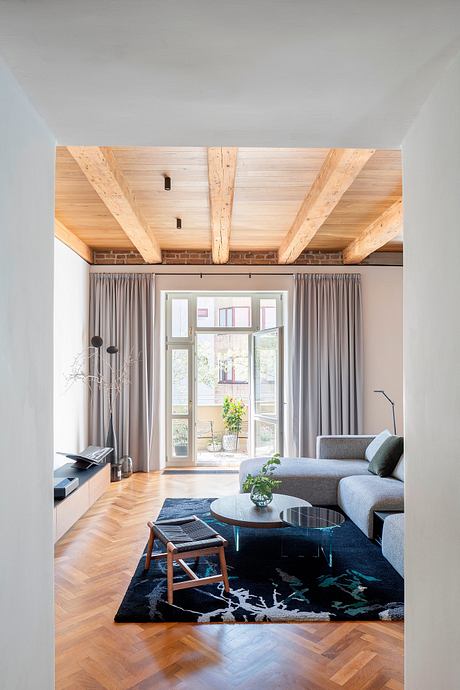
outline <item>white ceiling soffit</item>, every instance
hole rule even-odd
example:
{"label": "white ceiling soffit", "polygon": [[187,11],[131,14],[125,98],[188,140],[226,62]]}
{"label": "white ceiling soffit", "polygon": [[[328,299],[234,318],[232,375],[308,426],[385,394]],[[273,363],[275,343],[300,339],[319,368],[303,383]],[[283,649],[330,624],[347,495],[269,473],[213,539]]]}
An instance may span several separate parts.
{"label": "white ceiling soffit", "polygon": [[459,50],[460,0],[13,0],[0,0],[0,53],[62,145],[145,145],[398,147],[410,123],[442,71]]}

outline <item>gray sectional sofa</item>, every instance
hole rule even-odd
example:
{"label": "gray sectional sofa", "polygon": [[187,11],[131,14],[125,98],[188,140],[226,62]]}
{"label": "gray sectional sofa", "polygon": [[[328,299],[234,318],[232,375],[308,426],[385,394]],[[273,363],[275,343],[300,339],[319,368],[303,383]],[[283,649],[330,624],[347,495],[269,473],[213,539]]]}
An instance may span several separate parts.
{"label": "gray sectional sofa", "polygon": [[384,522],[382,538],[382,552],[385,557],[398,572],[404,578],[404,521],[405,523],[404,513],[389,515]]}
{"label": "gray sectional sofa", "polygon": [[[391,434],[387,430],[378,436],[320,436],[317,440],[317,458],[282,458],[279,466],[275,469],[274,476],[281,481],[278,492],[304,499],[315,505],[339,505],[344,512],[364,533],[370,539],[374,538],[374,512],[379,511],[398,512],[404,510],[404,455],[400,460],[391,477],[383,478],[370,473],[368,469],[369,462],[382,440]],[[402,559],[404,534],[404,519],[400,516],[389,516],[385,519],[382,541],[386,542],[382,552],[401,575],[403,571]],[[253,474],[260,470],[267,458],[252,458],[242,462],[240,468],[240,488],[249,473]]]}

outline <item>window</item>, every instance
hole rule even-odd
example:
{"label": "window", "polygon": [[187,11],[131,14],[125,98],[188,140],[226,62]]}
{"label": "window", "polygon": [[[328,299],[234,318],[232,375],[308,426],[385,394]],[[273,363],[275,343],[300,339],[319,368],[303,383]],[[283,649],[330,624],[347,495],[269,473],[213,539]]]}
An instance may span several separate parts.
{"label": "window", "polygon": [[203,295],[197,295],[196,302],[196,326],[199,328],[214,328],[218,327],[229,328],[250,328],[252,319],[251,318],[252,298],[247,295]]}
{"label": "window", "polygon": [[262,298],[260,301],[260,329],[263,330],[273,328],[277,326],[276,300],[271,298]]}
{"label": "window", "polygon": [[250,326],[250,308],[245,306],[232,306],[232,307],[219,308],[219,326],[229,328],[233,327],[246,328]]}
{"label": "window", "polygon": [[247,357],[245,361],[239,361],[243,358],[236,358],[231,357],[219,361],[219,377],[218,384],[248,384],[248,370]]}

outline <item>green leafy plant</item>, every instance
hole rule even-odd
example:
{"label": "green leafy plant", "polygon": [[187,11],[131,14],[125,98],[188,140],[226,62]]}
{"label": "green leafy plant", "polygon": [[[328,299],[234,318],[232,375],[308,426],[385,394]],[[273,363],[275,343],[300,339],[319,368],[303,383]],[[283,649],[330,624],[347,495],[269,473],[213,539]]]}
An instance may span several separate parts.
{"label": "green leafy plant", "polygon": [[274,479],[272,475],[275,469],[280,463],[280,454],[276,452],[262,467],[259,474],[255,475],[248,474],[243,484],[242,488],[244,493],[249,493],[255,487],[257,492],[263,495],[270,495],[281,483],[281,481]]}
{"label": "green leafy plant", "polygon": [[238,435],[241,431],[244,417],[246,411],[246,407],[244,403],[241,399],[237,400],[229,396],[225,396],[223,404],[223,419],[225,428],[229,433]]}

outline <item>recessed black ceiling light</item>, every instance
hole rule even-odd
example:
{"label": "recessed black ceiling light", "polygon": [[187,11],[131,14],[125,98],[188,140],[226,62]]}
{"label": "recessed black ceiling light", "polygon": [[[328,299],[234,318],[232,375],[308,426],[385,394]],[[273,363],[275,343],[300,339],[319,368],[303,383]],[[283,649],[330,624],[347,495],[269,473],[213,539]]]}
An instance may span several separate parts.
{"label": "recessed black ceiling light", "polygon": [[170,191],[171,189],[171,179],[169,176],[165,175],[164,176],[164,188],[166,191]]}
{"label": "recessed black ceiling light", "polygon": [[182,222],[181,218],[176,218],[176,229],[181,229],[182,227]]}

